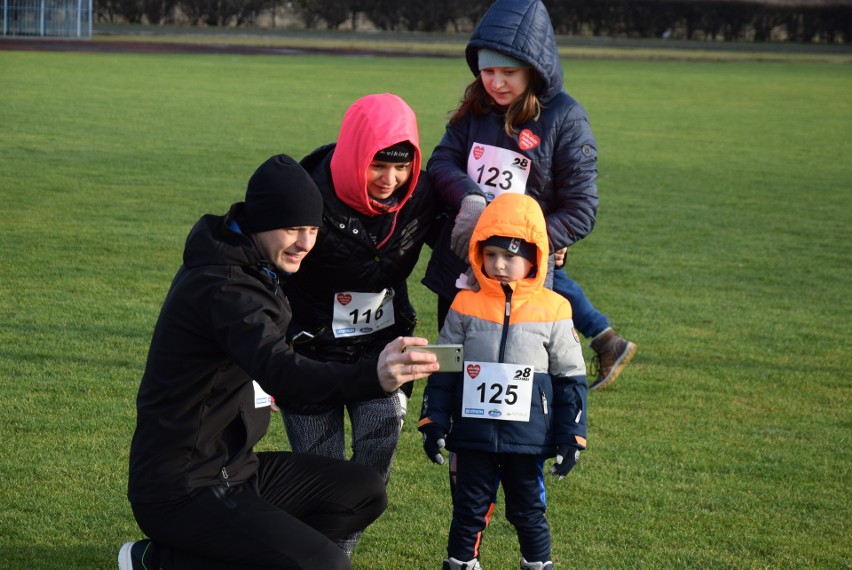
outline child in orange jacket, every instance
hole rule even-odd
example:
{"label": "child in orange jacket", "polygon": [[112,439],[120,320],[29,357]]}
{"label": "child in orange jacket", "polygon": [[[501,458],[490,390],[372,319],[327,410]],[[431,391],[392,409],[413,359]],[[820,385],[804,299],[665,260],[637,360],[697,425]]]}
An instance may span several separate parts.
{"label": "child in orange jacket", "polygon": [[516,528],[520,544],[522,569],[552,569],[543,477],[544,459],[557,456],[551,472],[562,478],[572,469],[586,443],[586,371],[579,338],[574,328],[570,303],[544,286],[548,254],[547,229],[540,205],[528,195],[508,193],[496,197],[480,216],[470,241],[469,256],[479,290],[461,290],[455,297],[437,341],[442,344],[463,344],[465,361],[463,373],[433,373],[425,390],[419,430],[424,434],[424,450],[433,462],[444,463],[440,450],[444,446],[453,453],[454,468],[453,513],[444,570],[479,569],[479,547],[500,481],[506,495],[506,517]]}

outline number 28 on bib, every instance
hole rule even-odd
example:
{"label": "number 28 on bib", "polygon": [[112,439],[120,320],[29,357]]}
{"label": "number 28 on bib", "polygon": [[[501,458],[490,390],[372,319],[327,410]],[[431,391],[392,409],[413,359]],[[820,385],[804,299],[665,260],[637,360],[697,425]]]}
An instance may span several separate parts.
{"label": "number 28 on bib", "polygon": [[525,422],[529,421],[533,381],[534,368],[528,365],[465,361],[463,373],[463,386],[462,417]]}

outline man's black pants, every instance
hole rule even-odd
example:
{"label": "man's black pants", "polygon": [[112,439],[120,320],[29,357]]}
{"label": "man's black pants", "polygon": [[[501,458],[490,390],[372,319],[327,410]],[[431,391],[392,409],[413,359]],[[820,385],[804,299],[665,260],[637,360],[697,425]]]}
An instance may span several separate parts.
{"label": "man's black pants", "polygon": [[256,479],[231,487],[218,486],[205,489],[180,502],[165,504],[133,504],[133,511],[140,529],[155,543],[154,553],[163,569],[267,568],[333,570],[352,568],[349,559],[332,541],[365,528],[382,514],[387,504],[384,481],[374,470],[357,464],[318,456],[285,452],[258,453],[260,463]]}

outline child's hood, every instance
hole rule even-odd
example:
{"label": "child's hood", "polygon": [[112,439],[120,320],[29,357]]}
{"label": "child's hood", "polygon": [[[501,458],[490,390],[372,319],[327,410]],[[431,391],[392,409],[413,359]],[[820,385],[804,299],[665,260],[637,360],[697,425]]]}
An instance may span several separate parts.
{"label": "child's hood", "polygon": [[[413,193],[420,174],[421,154],[415,114],[402,98],[392,94],[386,93],[364,96],[351,105],[344,116],[330,165],[333,184],[337,196],[350,207],[364,215],[373,216],[399,210]],[[397,204],[385,210],[376,209],[371,203],[367,189],[367,169],[377,151],[407,140],[415,147],[415,155],[412,164],[411,175]]]}
{"label": "child's hood", "polygon": [[547,271],[549,250],[546,224],[541,207],[536,200],[527,195],[515,193],[504,193],[493,200],[482,213],[472,234],[469,251],[471,266],[482,290],[492,288],[499,289],[500,285],[498,281],[490,279],[484,275],[482,268],[484,259],[480,243],[495,235],[518,238],[536,245],[537,249],[536,260],[536,270],[533,276],[519,280],[513,288],[516,293],[522,290],[529,292],[543,288]]}
{"label": "child's hood", "polygon": [[465,53],[468,64],[475,77],[479,74],[478,51],[481,47],[491,49],[528,63],[540,74],[546,85],[540,96],[543,101],[549,100],[562,91],[564,78],[556,41],[550,17],[544,4],[539,0],[497,0],[482,17],[473,32],[466,47]]}

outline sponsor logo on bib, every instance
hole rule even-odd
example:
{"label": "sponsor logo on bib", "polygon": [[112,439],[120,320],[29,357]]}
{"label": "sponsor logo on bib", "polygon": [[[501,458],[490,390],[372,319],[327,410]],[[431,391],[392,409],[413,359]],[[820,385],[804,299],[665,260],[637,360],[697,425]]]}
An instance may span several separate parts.
{"label": "sponsor logo on bib", "polygon": [[479,365],[470,364],[467,366],[467,370],[468,374],[471,378],[471,379],[475,379],[479,374],[481,369]]}

